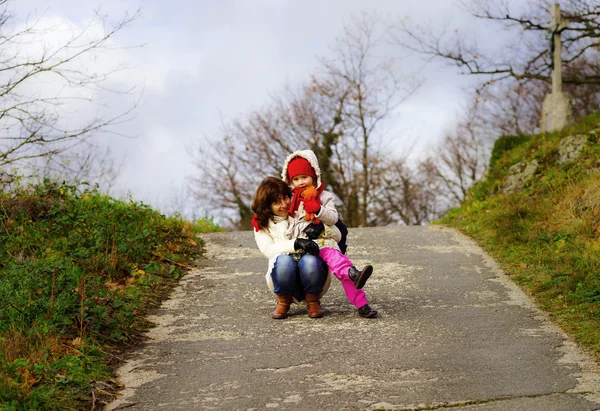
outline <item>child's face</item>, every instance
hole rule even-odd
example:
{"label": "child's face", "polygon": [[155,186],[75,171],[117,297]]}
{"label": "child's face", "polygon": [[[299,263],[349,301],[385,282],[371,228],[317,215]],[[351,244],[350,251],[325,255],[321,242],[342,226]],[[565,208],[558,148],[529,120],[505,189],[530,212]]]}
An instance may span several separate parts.
{"label": "child's face", "polygon": [[291,202],[291,200],[289,196],[284,196],[286,197],[281,197],[280,196],[279,201],[271,203],[271,212],[275,215],[281,217],[287,217],[288,215],[289,209]]}
{"label": "child's face", "polygon": [[293,177],[291,181],[294,188],[305,188],[314,185],[314,181],[313,177],[306,175],[296,175],[298,176]]}

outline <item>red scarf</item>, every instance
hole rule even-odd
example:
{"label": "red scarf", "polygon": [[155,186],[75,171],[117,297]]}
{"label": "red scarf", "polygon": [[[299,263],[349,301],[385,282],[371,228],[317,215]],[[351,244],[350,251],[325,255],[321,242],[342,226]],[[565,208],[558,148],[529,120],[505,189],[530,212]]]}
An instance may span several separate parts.
{"label": "red scarf", "polygon": [[256,232],[260,231],[260,228],[258,220],[258,215],[256,214],[254,214],[252,219],[251,222],[251,223],[254,228]]}
{"label": "red scarf", "polygon": [[[303,201],[301,194],[307,188],[301,188],[299,187],[294,189],[289,211],[289,216],[293,216],[295,211],[297,211],[300,205]],[[321,205],[320,198],[321,193],[323,192],[324,186],[322,183],[317,189],[318,196],[314,199]]]}

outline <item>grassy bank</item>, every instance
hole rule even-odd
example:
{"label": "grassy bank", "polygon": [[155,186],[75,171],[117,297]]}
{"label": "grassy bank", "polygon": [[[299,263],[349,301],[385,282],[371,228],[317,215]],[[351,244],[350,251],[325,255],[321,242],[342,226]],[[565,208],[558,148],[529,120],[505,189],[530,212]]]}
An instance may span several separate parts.
{"label": "grassy bank", "polygon": [[[479,242],[502,266],[516,283],[532,296],[536,303],[550,314],[554,321],[579,343],[588,348],[600,360],[600,113],[559,133],[553,134],[502,137],[497,141],[493,152],[487,177],[472,188],[469,199],[459,208],[453,209],[440,222],[459,229]],[[504,194],[500,188],[510,166],[519,162],[536,160],[540,163],[536,175],[523,191],[510,195]],[[584,133],[589,140],[581,155],[575,162],[558,164],[559,152],[558,148],[562,137]]]}
{"label": "grassy bank", "polygon": [[121,202],[95,192],[48,182],[43,185],[18,190],[9,194],[0,194],[0,409],[100,409],[110,398],[115,385],[111,381],[111,369],[119,361],[118,353],[137,341],[147,325],[141,316],[161,301],[201,250],[196,234],[199,227],[177,218],[167,218],[144,204],[132,201]]}

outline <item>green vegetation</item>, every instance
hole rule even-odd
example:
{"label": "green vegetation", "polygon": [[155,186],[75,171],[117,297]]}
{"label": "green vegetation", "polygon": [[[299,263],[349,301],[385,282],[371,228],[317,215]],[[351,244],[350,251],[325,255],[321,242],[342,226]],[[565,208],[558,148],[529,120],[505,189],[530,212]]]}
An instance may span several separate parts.
{"label": "green vegetation", "polygon": [[[506,137],[499,139],[493,152],[487,177],[472,188],[469,199],[459,208],[452,209],[441,221],[476,239],[503,267],[515,282],[531,295],[539,306],[549,312],[555,322],[583,346],[588,348],[600,359],[600,117],[599,113],[559,133],[528,136]],[[510,166],[519,162],[534,160],[539,161],[539,169],[533,179],[522,192],[511,195],[504,194],[499,188]],[[558,147],[561,137],[585,133],[589,140],[581,155],[576,161],[562,165],[558,164],[559,152]]]}
{"label": "green vegetation", "polygon": [[[199,255],[201,248],[196,237],[198,227],[178,218],[168,218],[141,203],[117,201],[94,190],[82,190],[72,186],[47,182],[41,185],[16,190],[9,194],[0,194],[0,409],[83,409],[102,406],[102,401],[109,399],[111,368],[117,361],[115,354],[136,341],[148,326],[141,316],[164,298],[193,258]],[[213,231],[219,227],[211,223]]]}
{"label": "green vegetation", "polygon": [[222,232],[225,230],[213,221],[215,220],[211,217],[207,218],[201,218],[197,220],[196,225],[198,231],[201,232],[205,233],[214,232]]}

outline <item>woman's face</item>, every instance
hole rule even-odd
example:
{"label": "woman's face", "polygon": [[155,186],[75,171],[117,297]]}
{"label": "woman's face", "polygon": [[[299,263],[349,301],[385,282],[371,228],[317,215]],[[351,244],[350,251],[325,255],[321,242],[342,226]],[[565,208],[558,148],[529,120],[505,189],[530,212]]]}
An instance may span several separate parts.
{"label": "woman's face", "polygon": [[287,217],[291,201],[290,197],[288,196],[284,196],[286,197],[281,197],[280,196],[279,201],[271,203],[271,210],[274,215],[281,217]]}

